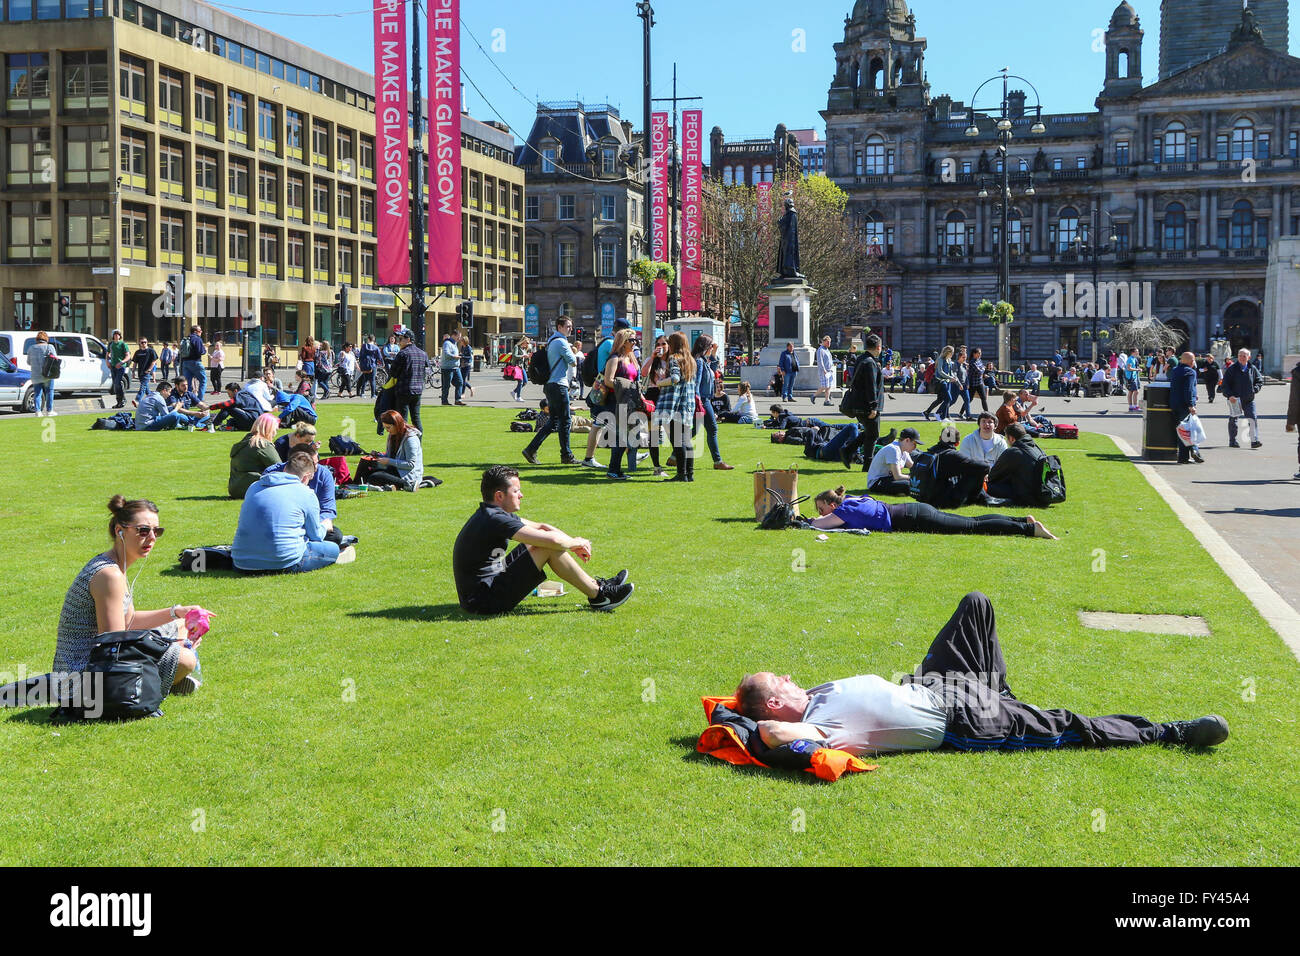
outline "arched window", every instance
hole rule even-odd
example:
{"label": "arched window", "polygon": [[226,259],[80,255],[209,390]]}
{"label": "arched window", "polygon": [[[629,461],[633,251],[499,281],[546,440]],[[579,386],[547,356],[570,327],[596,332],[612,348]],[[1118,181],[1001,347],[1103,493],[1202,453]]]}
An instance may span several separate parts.
{"label": "arched window", "polygon": [[883,250],[887,243],[887,236],[884,218],[879,211],[872,211],[868,215],[864,224],[864,238],[869,248],[876,246]]}
{"label": "arched window", "polygon": [[1185,126],[1181,123],[1175,122],[1169,124],[1164,133],[1163,150],[1163,162],[1170,163],[1179,163],[1187,161],[1187,134]]}
{"label": "arched window", "polygon": [[764,182],[770,183],[774,182],[774,168],[771,164],[764,167]]}
{"label": "arched window", "polygon": [[1018,162],[1018,167],[1020,172],[1029,172],[1029,163],[1027,159],[1021,158]]}
{"label": "arched window", "polygon": [[1185,208],[1181,203],[1171,203],[1166,207],[1164,220],[1162,248],[1169,250],[1185,250],[1187,246],[1187,220]]}
{"label": "arched window", "polygon": [[573,308],[572,304],[568,302],[563,302],[559,307],[557,315],[557,320],[567,318],[573,318]]}
{"label": "arched window", "polygon": [[1254,233],[1254,214],[1252,204],[1246,200],[1240,200],[1233,205],[1233,211],[1230,221],[1230,249],[1244,249],[1253,247]]}
{"label": "arched window", "polygon": [[878,135],[872,135],[866,140],[865,157],[865,172],[869,175],[884,175],[886,171],[886,154],[884,138]]}
{"label": "arched window", "polygon": [[1117,76],[1120,78],[1128,78],[1130,75],[1130,51],[1125,48],[1119,50],[1117,61]]}
{"label": "arched window", "polygon": [[944,227],[943,247],[948,256],[963,256],[968,254],[967,243],[967,227],[965,214],[960,211],[954,210],[947,215]]}
{"label": "arched window", "polygon": [[727,166],[723,168],[722,175],[723,185],[733,185],[733,167]]}
{"label": "arched window", "polygon": [[1056,247],[1058,252],[1063,253],[1071,250],[1075,241],[1080,237],[1078,211],[1072,207],[1064,207],[1059,214],[1057,224],[1057,242]]}
{"label": "arched window", "polygon": [[756,185],[765,181],[763,177],[763,167],[760,165],[755,165],[752,169],[752,183]]}
{"label": "arched window", "polygon": [[902,76],[903,64],[901,59],[894,60],[892,71],[892,79],[891,86],[896,88],[900,85]]}
{"label": "arched window", "polygon": [[1243,118],[1235,122],[1231,137],[1230,152],[1230,159],[1238,162],[1247,158],[1254,158],[1255,131],[1253,123],[1248,118]]}
{"label": "arched window", "polygon": [[878,57],[872,59],[869,68],[869,88],[872,90],[883,90],[884,86],[884,64],[882,59]]}

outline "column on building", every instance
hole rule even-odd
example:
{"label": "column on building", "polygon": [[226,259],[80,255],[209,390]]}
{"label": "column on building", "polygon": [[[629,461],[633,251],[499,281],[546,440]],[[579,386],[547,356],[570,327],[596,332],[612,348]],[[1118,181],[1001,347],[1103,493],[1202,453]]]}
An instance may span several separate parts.
{"label": "column on building", "polygon": [[1213,232],[1210,227],[1209,214],[1209,199],[1208,190],[1202,188],[1199,192],[1199,217],[1197,245],[1202,248],[1208,247],[1213,237]]}
{"label": "column on building", "polygon": [[1194,330],[1195,342],[1200,343],[1209,343],[1209,334],[1212,328],[1207,309],[1207,280],[1198,280],[1196,284],[1196,325]]}

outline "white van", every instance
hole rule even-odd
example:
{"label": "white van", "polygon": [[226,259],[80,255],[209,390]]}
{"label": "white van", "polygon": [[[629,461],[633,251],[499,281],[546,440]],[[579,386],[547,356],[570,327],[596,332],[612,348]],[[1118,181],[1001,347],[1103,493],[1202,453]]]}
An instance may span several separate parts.
{"label": "white van", "polygon": [[[109,392],[112,388],[112,375],[107,362],[107,345],[93,336],[79,333],[47,332],[51,344],[62,361],[61,375],[54,383],[56,394],[63,395],[78,392]],[[37,331],[17,330],[0,330],[0,350],[19,368],[30,372],[27,362],[26,349],[36,339]]]}

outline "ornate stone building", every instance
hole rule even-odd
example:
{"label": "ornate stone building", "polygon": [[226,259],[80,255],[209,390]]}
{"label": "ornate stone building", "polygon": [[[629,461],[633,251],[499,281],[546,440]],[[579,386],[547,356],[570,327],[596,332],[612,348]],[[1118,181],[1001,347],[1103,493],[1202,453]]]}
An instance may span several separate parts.
{"label": "ornate stone building", "polygon": [[[1019,316],[1011,331],[1013,363],[1041,361],[1062,345],[1086,354],[1095,321],[1099,330],[1148,312],[1182,329],[1192,347],[1204,350],[1219,327],[1238,345],[1260,346],[1269,244],[1300,230],[1300,60],[1270,48],[1252,11],[1236,8],[1230,21],[1214,5],[1202,5],[1167,25],[1167,30],[1222,35],[1222,52],[1149,86],[1143,83],[1141,22],[1127,1],[1115,10],[1106,33],[1105,71],[1094,113],[1044,114],[1014,79],[1009,97],[1010,247],[1011,298]],[[858,0],[835,47],[836,71],[823,116],[827,123],[827,174],[851,194],[850,208],[861,227],[891,260],[888,283],[865,301],[878,303],[880,313],[864,318],[895,347],[911,354],[965,341],[996,353],[995,330],[976,313],[981,299],[996,299],[1001,243],[1001,166],[996,125],[1001,116],[1001,82],[989,83],[971,106],[945,95],[932,97],[924,68],[926,42],[904,0]],[[1099,286],[1092,289],[1094,239]],[[1268,368],[1282,356],[1264,356]]]}

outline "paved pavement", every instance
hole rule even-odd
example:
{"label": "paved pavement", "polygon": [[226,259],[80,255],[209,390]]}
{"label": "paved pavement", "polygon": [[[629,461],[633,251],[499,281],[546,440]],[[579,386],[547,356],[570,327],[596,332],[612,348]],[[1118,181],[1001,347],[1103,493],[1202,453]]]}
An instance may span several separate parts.
{"label": "paved pavement", "polygon": [[[1296,611],[1300,611],[1300,481],[1292,479],[1297,470],[1297,435],[1284,433],[1289,385],[1269,385],[1261,392],[1257,404],[1263,449],[1228,449],[1226,404],[1222,398],[1198,408],[1210,439],[1203,447],[1206,463],[1186,465],[1158,462],[1151,466]],[[1114,435],[1140,451],[1142,443],[1142,415],[1127,413],[1126,398],[1066,400],[1045,394],[1040,400],[1043,412],[1059,422],[1072,422],[1084,430]],[[509,396],[512,386],[501,379],[499,371],[487,369],[474,376],[475,396],[465,400],[475,406],[530,408],[541,398],[540,386],[525,386],[526,402],[517,402]],[[890,419],[919,419],[932,396],[898,393],[888,397],[885,430]],[[112,414],[100,409],[98,399],[85,397],[55,401],[60,414]],[[789,406],[797,415],[835,414],[838,409],[800,398]],[[425,392],[425,405],[436,404],[439,396],[435,380]],[[760,411],[778,400],[767,396],[758,396]],[[31,417],[0,411],[0,419]],[[327,404],[353,404],[349,399],[330,399]]]}

